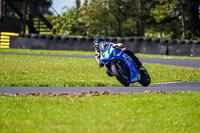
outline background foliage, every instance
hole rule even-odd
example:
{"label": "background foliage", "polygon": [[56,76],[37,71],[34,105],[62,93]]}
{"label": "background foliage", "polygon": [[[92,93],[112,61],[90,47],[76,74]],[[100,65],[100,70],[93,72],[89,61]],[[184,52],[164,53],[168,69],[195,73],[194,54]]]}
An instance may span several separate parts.
{"label": "background foliage", "polygon": [[79,0],[75,0],[76,6],[69,8],[65,7],[63,14],[52,21],[53,25],[57,32],[57,34],[63,35],[98,36],[104,36],[108,37],[113,36],[137,36],[158,37],[174,39],[174,38],[185,39],[200,39],[200,0],[100,0],[84,0],[83,4]]}

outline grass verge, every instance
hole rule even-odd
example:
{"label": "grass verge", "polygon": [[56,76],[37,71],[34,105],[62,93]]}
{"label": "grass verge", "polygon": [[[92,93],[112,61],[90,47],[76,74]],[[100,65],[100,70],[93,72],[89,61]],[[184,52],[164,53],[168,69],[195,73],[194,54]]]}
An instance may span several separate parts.
{"label": "grass verge", "polygon": [[53,54],[68,55],[85,55],[94,56],[94,52],[90,51],[77,51],[61,50],[42,50],[26,49],[0,49],[0,52],[4,52],[17,53],[25,53],[40,54]]}
{"label": "grass verge", "polygon": [[[109,77],[105,72],[106,68],[99,69],[97,63],[94,59],[67,58],[59,57],[32,56],[16,55],[0,55],[0,86],[122,86],[114,77]],[[200,81],[200,68],[192,68],[171,66],[155,64],[143,64],[149,71],[150,75],[152,79],[152,83],[158,83],[180,81]]]}
{"label": "grass verge", "polygon": [[[0,52],[4,52],[19,53],[25,53],[40,54],[53,54],[68,55],[81,55],[94,56],[94,51],[77,51],[61,50],[41,50],[25,49],[0,49]],[[162,55],[158,55],[142,54],[137,54],[135,55],[139,57],[154,58],[165,58],[172,59],[170,58],[179,59],[200,59],[200,57],[196,57],[184,56],[172,56]]]}
{"label": "grass verge", "polygon": [[152,94],[130,94],[110,96],[90,97],[75,98],[55,97],[36,97],[32,96],[24,97],[10,97],[0,96],[0,132],[5,133],[15,132],[30,133],[41,132],[46,133],[51,132],[64,133],[68,132],[101,133],[103,132],[108,133],[134,132],[138,133],[142,132],[155,133],[179,133],[177,132],[184,133],[198,133],[200,129],[200,93],[189,92],[185,93]]}

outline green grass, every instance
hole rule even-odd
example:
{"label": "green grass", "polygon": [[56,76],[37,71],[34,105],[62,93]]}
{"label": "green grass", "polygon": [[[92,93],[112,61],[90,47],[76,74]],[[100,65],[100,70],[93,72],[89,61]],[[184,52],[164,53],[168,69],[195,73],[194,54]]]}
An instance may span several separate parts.
{"label": "green grass", "polygon": [[[29,133],[42,132],[46,133],[50,132],[65,133],[67,132],[72,133],[82,132],[87,133],[114,133],[128,132],[145,133],[178,133],[176,132],[185,133],[198,133],[200,130],[200,93],[192,92],[185,93],[151,94],[127,94],[110,96],[90,97],[73,98],[59,97],[36,97],[32,96],[24,97],[16,97],[0,96],[0,133],[7,133],[14,132]],[[108,77],[105,72],[106,68],[99,69],[95,59],[90,59],[70,58],[38,56],[10,55],[0,55],[0,86],[122,86],[114,77]],[[177,81],[200,81],[200,68],[194,68],[171,66],[155,64],[143,64],[148,69],[152,79],[152,83],[170,82]],[[18,52],[27,53],[39,52],[41,54],[64,54],[93,55],[95,54],[92,52],[65,51],[23,50],[17,50]],[[6,49],[0,49],[0,52],[16,52],[13,48],[6,51]]]}
{"label": "green grass", "polygon": [[17,53],[26,53],[41,54],[53,54],[68,55],[87,55],[94,56],[94,52],[90,51],[77,51],[61,50],[41,50],[25,49],[0,49],[0,52],[4,52]]}
{"label": "green grass", "polygon": [[[94,56],[94,51],[77,51],[61,50],[39,50],[23,49],[0,49],[0,52],[5,52],[20,53],[26,53],[41,54],[54,54],[69,55],[83,55]],[[168,59],[172,58],[173,60],[173,58],[180,59],[200,59],[200,57],[196,57],[184,56],[174,56],[158,55],[142,54],[136,53],[136,56],[140,57],[155,58],[170,58]]]}
{"label": "green grass", "polygon": [[3,133],[17,132],[26,133],[32,133],[39,132],[46,133],[50,132],[63,133],[129,133],[170,133],[199,133],[200,129],[200,93],[189,92],[191,93],[181,93],[159,94],[132,94],[109,96],[91,97],[73,98],[55,97],[51,98],[47,97],[8,97],[0,96],[0,132]]}
{"label": "green grass", "polygon": [[[105,73],[106,69],[105,67],[101,69],[99,68],[97,63],[95,59],[66,58],[60,57],[33,56],[15,55],[0,55],[0,86],[122,86],[114,77],[110,77]],[[158,83],[180,81],[200,81],[200,68],[192,68],[172,66],[163,65],[155,64],[143,64],[149,71],[149,73],[152,79],[152,83]]]}

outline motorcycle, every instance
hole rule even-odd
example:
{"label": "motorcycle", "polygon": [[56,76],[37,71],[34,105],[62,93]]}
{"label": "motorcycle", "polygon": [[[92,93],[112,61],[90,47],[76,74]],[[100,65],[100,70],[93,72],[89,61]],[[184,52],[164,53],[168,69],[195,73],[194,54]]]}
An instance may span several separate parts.
{"label": "motorcycle", "polygon": [[112,46],[114,45],[110,43],[106,51],[104,52],[100,52],[100,61],[104,64],[107,69],[107,72],[116,77],[116,78],[119,82],[125,86],[129,86],[131,82],[132,83],[139,82],[142,86],[146,86],[145,87],[149,85],[151,81],[151,79],[147,71],[140,71],[140,70],[134,62],[134,60],[120,49],[120,48]]}

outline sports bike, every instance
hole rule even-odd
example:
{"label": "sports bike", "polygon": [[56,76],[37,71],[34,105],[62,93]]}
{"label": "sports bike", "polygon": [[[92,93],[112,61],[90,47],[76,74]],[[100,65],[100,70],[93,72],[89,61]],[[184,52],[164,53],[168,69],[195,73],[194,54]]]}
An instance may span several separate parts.
{"label": "sports bike", "polygon": [[107,72],[111,75],[115,76],[118,81],[125,86],[129,86],[131,82],[132,83],[138,82],[143,86],[147,86],[150,84],[151,80],[151,79],[147,71],[140,71],[140,70],[136,64],[135,64],[133,59],[125,53],[119,48],[113,46],[113,44],[109,44],[109,45],[106,51],[104,52],[100,52],[100,61],[104,64],[107,69]]}

